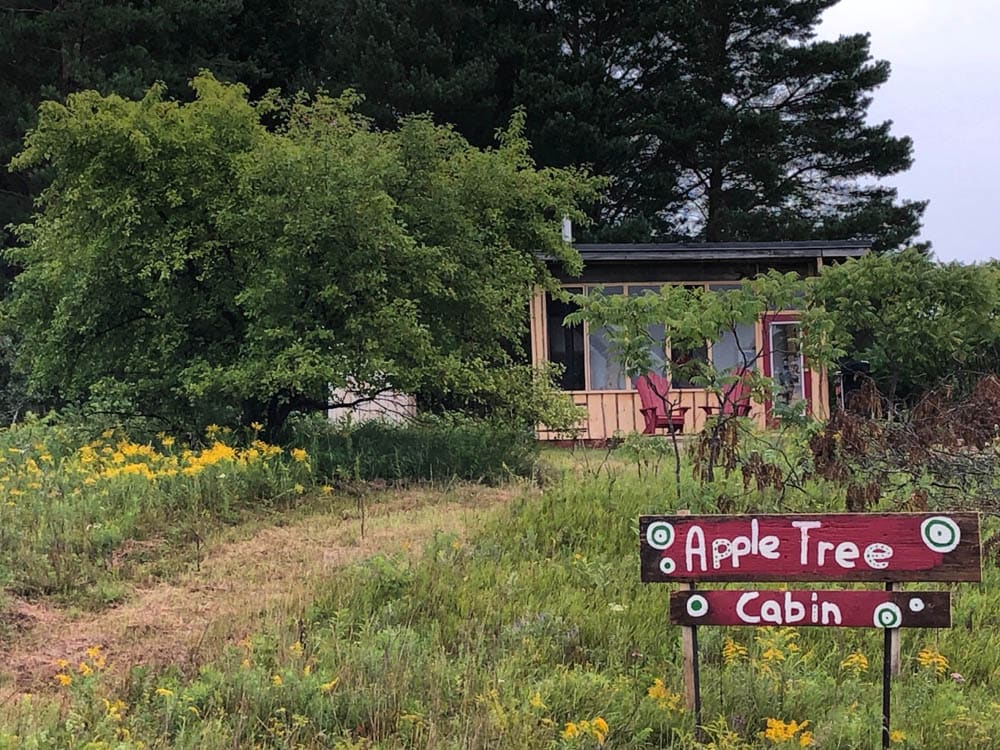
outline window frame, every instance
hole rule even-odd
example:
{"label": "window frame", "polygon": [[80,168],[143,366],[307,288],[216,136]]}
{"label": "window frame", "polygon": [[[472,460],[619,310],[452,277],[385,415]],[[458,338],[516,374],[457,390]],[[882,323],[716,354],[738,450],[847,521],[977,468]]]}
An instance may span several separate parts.
{"label": "window frame", "polygon": [[[659,288],[670,285],[714,291],[726,288],[735,288],[740,285],[740,281],[675,281],[663,282],[653,281],[589,283],[567,283],[559,285],[561,289],[582,289],[583,294],[589,294],[591,289],[613,287],[622,289],[622,294],[627,296],[631,287],[641,287],[645,290],[655,287]],[[625,389],[593,389],[591,378],[591,365],[590,322],[583,321],[584,390],[565,391],[569,393],[635,393],[636,389],[629,378],[625,376]],[[754,322],[754,345],[759,359],[762,346],[768,342],[760,340],[762,320],[767,316],[763,316]],[[546,310],[543,349],[548,360],[551,351]],[[684,385],[670,387],[679,392],[696,392],[706,390],[698,386]],[[713,362],[713,341],[705,340],[707,362]],[[670,361],[673,353],[668,340],[664,353],[665,361]],[[763,330],[763,336],[767,336],[767,330]]]}

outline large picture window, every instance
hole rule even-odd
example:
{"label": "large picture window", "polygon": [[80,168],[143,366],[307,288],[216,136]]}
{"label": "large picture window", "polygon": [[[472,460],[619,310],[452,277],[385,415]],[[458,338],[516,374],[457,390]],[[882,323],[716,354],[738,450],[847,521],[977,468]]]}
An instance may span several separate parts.
{"label": "large picture window", "polygon": [[[564,365],[560,385],[564,390],[585,391],[633,390],[614,352],[605,328],[591,328],[588,324],[564,325],[565,317],[578,309],[576,305],[562,301],[546,294],[546,316],[549,360]],[[721,332],[718,340],[693,349],[653,352],[653,372],[663,372],[668,360],[676,364],[686,363],[693,358],[713,362],[720,371],[736,371],[753,368],[757,354],[754,325],[742,325],[733,330]],[[623,294],[639,296],[647,292],[658,293],[663,285],[644,283],[602,286],[604,295]],[[648,331],[653,341],[663,341],[664,325],[652,325]],[[696,388],[690,381],[676,377],[671,381],[674,388]],[[592,286],[565,287],[571,294],[587,293]],[[713,290],[739,286],[728,284],[701,285]]]}

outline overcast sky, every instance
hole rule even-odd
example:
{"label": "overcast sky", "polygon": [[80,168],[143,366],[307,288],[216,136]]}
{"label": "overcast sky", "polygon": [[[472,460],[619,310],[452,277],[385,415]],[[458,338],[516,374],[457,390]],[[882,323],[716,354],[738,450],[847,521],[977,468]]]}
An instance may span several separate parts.
{"label": "overcast sky", "polygon": [[870,32],[873,57],[890,61],[893,70],[889,81],[875,92],[869,115],[871,121],[893,120],[893,134],[910,136],[914,142],[915,165],[907,172],[885,181],[898,189],[901,198],[931,200],[924,217],[921,239],[931,241],[937,259],[969,262],[1000,257],[1000,186],[1000,36],[1000,0],[843,0],[826,13],[818,33],[822,39],[857,32]]}

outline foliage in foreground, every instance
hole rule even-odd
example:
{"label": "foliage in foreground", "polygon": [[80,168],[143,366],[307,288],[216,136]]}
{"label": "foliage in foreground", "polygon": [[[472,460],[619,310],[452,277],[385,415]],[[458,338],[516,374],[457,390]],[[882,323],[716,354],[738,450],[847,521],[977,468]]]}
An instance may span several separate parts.
{"label": "foliage in foreground", "polygon": [[[527,494],[471,543],[440,534],[415,562],[397,554],[374,558],[331,581],[329,591],[283,632],[262,633],[232,646],[228,653],[193,676],[135,671],[123,682],[101,675],[99,648],[81,664],[59,665],[60,702],[33,697],[6,709],[4,731],[24,741],[81,747],[89,741],[115,746],[315,748],[692,748],[856,748],[878,746],[881,638],[871,630],[707,627],[700,631],[706,738],[697,742],[691,715],[683,709],[678,629],[665,624],[667,588],[638,583],[635,516],[674,509],[669,477],[654,472],[641,478],[623,461],[587,454],[542,495]],[[1000,576],[990,563],[983,587],[961,586],[953,589],[955,627],[946,631],[907,631],[903,641],[904,674],[894,684],[894,746],[918,748],[991,748],[1000,732],[994,676],[1000,669],[992,620],[1000,604]],[[718,493],[740,496],[740,510],[840,510],[844,499],[834,486],[816,481],[791,492],[743,491],[735,477],[699,488],[685,481],[683,496],[693,511],[710,511]]]}
{"label": "foliage in foreground", "polygon": [[34,419],[0,432],[0,587],[22,597],[52,596],[98,608],[121,598],[128,582],[144,576],[156,577],[197,556],[201,540],[216,528],[251,516],[287,510],[322,497],[331,498],[338,483],[380,479],[394,482],[471,480],[496,482],[533,472],[538,453],[532,434],[509,424],[456,417],[428,418],[414,425],[369,424],[336,426],[320,421],[298,423],[287,448],[262,441],[260,424],[238,433],[211,424],[204,438],[189,446],[166,434],[135,441],[119,428],[98,432],[80,423]]}
{"label": "foliage in foreground", "polygon": [[135,442],[112,428],[93,438],[67,424],[50,425],[45,420],[34,420],[0,432],[0,488],[5,500],[0,506],[0,582],[5,590],[24,596],[53,595],[72,597],[84,591],[91,606],[104,604],[123,593],[119,582],[158,557],[157,549],[183,547],[197,541],[213,525],[237,521],[245,511],[294,504],[315,482],[308,454],[302,449],[290,451],[265,442],[251,429],[243,437],[211,425],[203,445],[187,446],[164,434],[149,442]]}
{"label": "foliage in foreground", "polygon": [[899,398],[914,402],[925,393],[944,384],[967,386],[984,373],[998,373],[998,353],[1000,345],[1000,269],[996,263],[969,265],[938,262],[913,248],[898,253],[874,254],[825,267],[819,277],[811,280],[806,317],[828,320],[831,343],[853,359],[867,361],[877,388],[891,399]]}
{"label": "foliage in foreground", "polygon": [[262,422],[270,434],[292,413],[326,410],[341,388],[369,397],[386,389],[462,394],[485,391],[515,363],[533,285],[552,281],[540,254],[576,267],[580,259],[559,234],[559,217],[582,218],[576,203],[593,196],[600,182],[574,169],[536,169],[522,134],[523,116],[516,116],[493,150],[476,149],[455,132],[420,116],[406,120],[396,132],[379,131],[354,111],[357,96],[248,100],[246,90],[202,74],[191,83],[197,98],[188,104],[167,100],[162,86],[153,86],[139,102],[89,91],[70,95],[66,103],[45,102],[15,166],[49,169],[54,179],[39,199],[39,212],[17,231],[21,243],[8,257],[21,268],[5,310],[21,368],[34,392],[58,403],[98,402],[108,411],[151,416],[173,430]]}
{"label": "foliage in foreground", "polygon": [[313,457],[316,470],[323,476],[346,480],[427,481],[448,481],[455,479],[494,483],[532,474],[538,457],[538,446],[533,431],[518,424],[496,419],[474,419],[455,414],[423,415],[415,423],[397,425],[374,421],[357,424],[334,425],[325,420],[304,420],[295,426],[295,441]]}

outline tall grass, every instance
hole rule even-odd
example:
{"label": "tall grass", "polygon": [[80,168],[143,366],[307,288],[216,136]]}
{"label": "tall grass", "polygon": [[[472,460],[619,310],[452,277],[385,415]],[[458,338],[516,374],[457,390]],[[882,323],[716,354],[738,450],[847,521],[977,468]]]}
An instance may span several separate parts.
{"label": "tall grass", "polygon": [[[668,588],[638,582],[637,515],[676,509],[676,494],[668,476],[638,473],[632,463],[587,453],[585,459],[565,462],[544,494],[527,493],[471,541],[439,533],[416,561],[393,553],[374,558],[330,580],[329,591],[286,631],[260,634],[238,644],[194,678],[136,670],[123,685],[70,665],[62,708],[32,700],[6,708],[6,732],[57,746],[97,746],[205,748],[257,747],[276,748],[690,748],[807,747],[855,749],[879,745],[881,634],[874,630],[767,628],[701,628],[700,638],[706,737],[697,741],[692,716],[683,708],[679,630],[667,623]],[[903,674],[893,686],[894,744],[914,748],[993,748],[1000,733],[998,706],[1000,577],[990,562],[983,585],[953,588],[955,628],[943,631],[906,631],[903,640]],[[836,487],[816,484],[796,490],[740,496],[758,511],[812,509],[823,500],[834,510],[844,503]],[[742,489],[736,479],[707,487],[684,483],[681,502],[695,510],[707,510],[713,493],[731,498]]]}
{"label": "tall grass", "polygon": [[411,423],[397,425],[374,421],[357,424],[332,424],[324,420],[306,420],[296,425],[292,441],[309,451],[322,475],[347,479],[402,481],[414,480],[437,481],[463,480],[496,483],[531,474],[539,452],[533,433],[525,428],[495,419],[482,419],[453,414],[439,416],[426,415]]}

